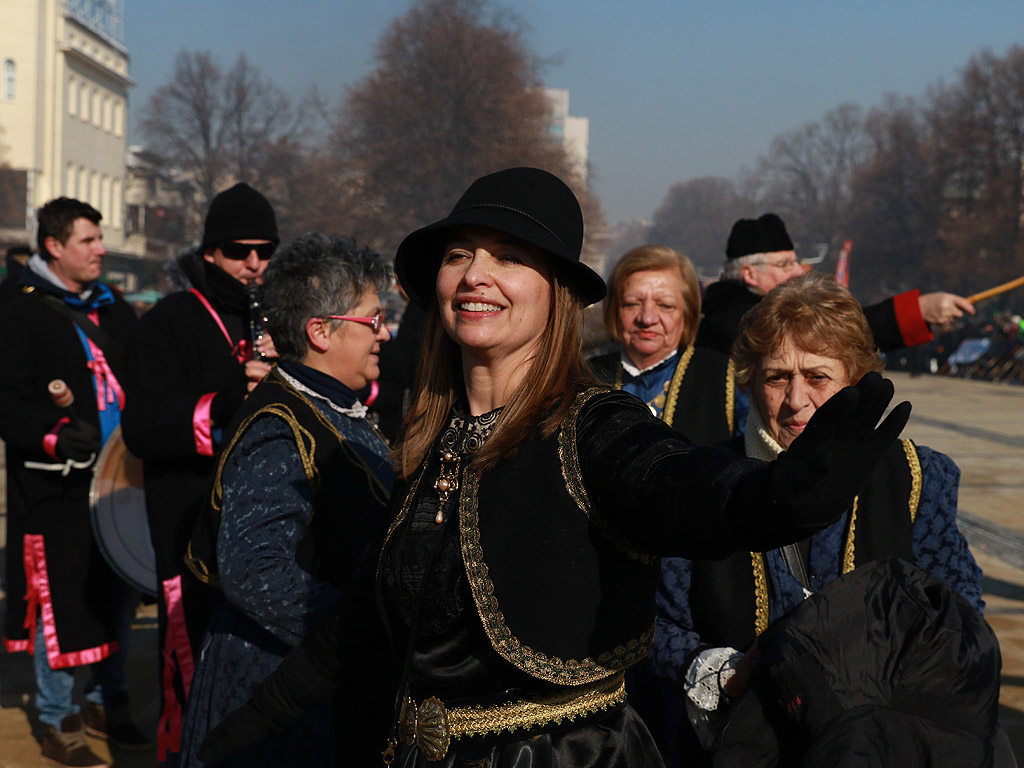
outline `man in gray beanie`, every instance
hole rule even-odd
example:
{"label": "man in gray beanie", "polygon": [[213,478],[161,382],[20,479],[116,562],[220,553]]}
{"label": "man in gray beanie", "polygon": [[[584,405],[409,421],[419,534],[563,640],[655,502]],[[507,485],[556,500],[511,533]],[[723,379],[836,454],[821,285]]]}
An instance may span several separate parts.
{"label": "man in gray beanie", "polygon": [[182,711],[206,622],[215,607],[215,595],[186,571],[183,560],[201,500],[205,497],[223,434],[247,394],[271,369],[264,356],[276,356],[269,336],[250,339],[251,319],[262,317],[258,306],[250,307],[269,260],[279,242],[275,213],[265,196],[241,182],[214,197],[208,209],[201,246],[178,256],[177,266],[189,280],[190,288],[167,296],[141,318],[138,332],[126,343],[126,386],[131,404],[121,420],[125,441],[132,453],[143,459],[147,514],[157,563],[161,677],[163,692],[158,738],[158,763],[175,762],[179,747]]}

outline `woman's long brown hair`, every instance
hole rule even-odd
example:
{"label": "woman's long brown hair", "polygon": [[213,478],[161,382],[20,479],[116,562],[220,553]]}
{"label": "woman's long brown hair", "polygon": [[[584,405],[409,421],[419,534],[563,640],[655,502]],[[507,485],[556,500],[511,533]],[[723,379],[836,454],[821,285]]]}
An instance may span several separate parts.
{"label": "woman's long brown hair", "polygon": [[[550,437],[560,426],[572,405],[576,393],[594,380],[581,354],[582,304],[552,269],[552,297],[549,312],[549,322],[527,374],[506,405],[489,439],[474,456],[470,464],[479,472],[490,468],[512,455],[537,424],[542,438]],[[429,311],[413,404],[405,418],[402,439],[393,452],[399,477],[408,478],[425,458],[437,435],[447,422],[452,405],[464,391],[461,350],[443,329],[436,300]]]}

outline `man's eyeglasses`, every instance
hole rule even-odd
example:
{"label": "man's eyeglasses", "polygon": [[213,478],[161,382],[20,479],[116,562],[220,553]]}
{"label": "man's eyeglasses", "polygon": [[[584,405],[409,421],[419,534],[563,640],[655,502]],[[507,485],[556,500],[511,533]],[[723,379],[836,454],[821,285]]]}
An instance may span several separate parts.
{"label": "man's eyeglasses", "polygon": [[385,316],[384,312],[378,312],[375,316],[351,316],[333,315],[323,316],[324,319],[342,320],[356,322],[370,326],[373,332],[377,333],[383,324]]}
{"label": "man's eyeglasses", "polygon": [[765,260],[753,266],[768,266],[787,271],[794,268],[799,263],[797,259],[793,258],[789,258],[778,262],[774,262]]}
{"label": "man's eyeglasses", "polygon": [[272,243],[252,244],[247,244],[235,242],[224,242],[217,246],[225,257],[230,260],[243,261],[247,259],[252,251],[256,251],[257,255],[259,259],[265,261],[270,259],[276,249],[276,244]]}

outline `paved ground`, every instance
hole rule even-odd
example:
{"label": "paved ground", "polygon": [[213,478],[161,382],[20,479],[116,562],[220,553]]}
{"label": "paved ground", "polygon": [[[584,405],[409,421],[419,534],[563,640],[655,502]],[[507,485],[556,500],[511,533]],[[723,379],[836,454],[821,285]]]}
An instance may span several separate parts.
{"label": "paved ground", "polygon": [[[962,526],[984,571],[988,621],[999,636],[1003,657],[1001,720],[1018,755],[1024,757],[1024,503],[1024,389],[974,381],[931,377],[911,378],[904,374],[893,374],[898,398],[911,400],[915,408],[905,435],[954,457],[962,471],[960,502]],[[34,768],[40,764],[38,744],[32,734],[38,729],[31,701],[32,675],[27,654],[0,654],[0,768]],[[155,647],[156,635],[154,607],[141,607],[133,636],[134,646],[129,658],[129,683],[139,723],[153,733],[158,706]],[[116,751],[111,755],[114,768],[132,768],[155,765],[155,751],[140,755]],[[107,756],[105,743],[93,741],[94,750]]]}

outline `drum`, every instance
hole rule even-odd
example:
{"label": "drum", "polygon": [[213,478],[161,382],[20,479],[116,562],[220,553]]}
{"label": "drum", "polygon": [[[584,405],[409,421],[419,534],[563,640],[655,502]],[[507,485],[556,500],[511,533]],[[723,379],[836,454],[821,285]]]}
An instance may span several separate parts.
{"label": "drum", "polygon": [[142,461],[127,451],[119,426],[107,441],[95,465],[90,491],[90,514],[94,535],[100,550],[112,569],[128,584],[151,596],[157,595],[158,583],[155,553],[152,544],[145,502]]}

